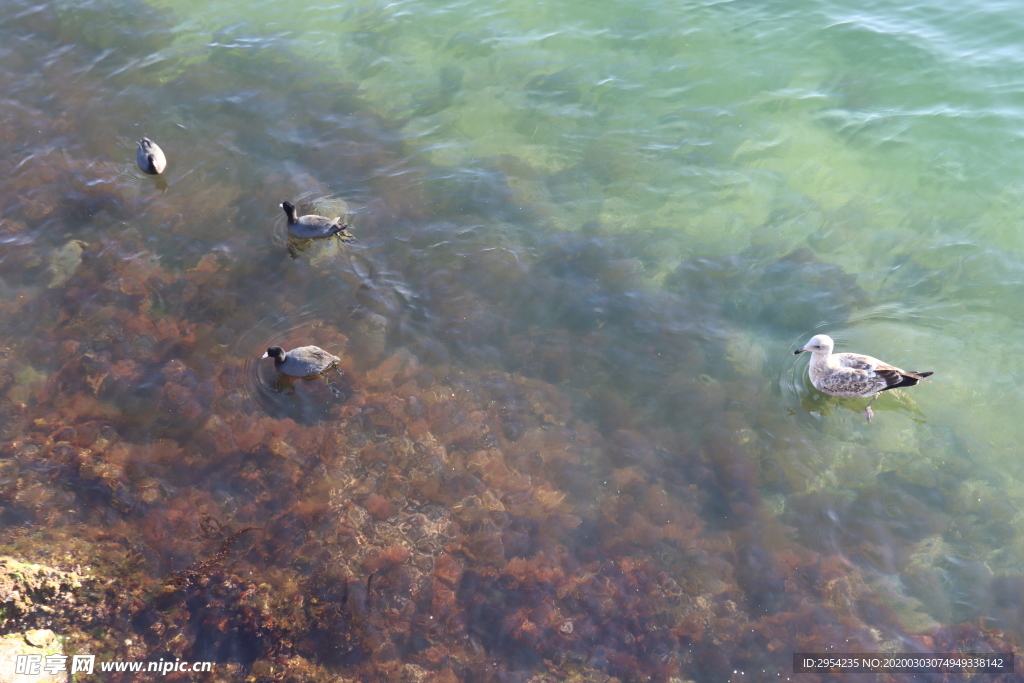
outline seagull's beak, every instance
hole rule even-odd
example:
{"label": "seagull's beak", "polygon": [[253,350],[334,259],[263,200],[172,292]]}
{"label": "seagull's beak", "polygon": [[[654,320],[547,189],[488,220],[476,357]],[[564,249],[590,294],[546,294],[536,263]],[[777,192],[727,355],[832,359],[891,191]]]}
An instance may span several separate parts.
{"label": "seagull's beak", "polygon": [[269,355],[266,351],[261,358],[262,359],[268,358],[269,356]]}
{"label": "seagull's beak", "polygon": [[801,348],[794,351],[794,355],[798,355],[808,350],[805,348]]}

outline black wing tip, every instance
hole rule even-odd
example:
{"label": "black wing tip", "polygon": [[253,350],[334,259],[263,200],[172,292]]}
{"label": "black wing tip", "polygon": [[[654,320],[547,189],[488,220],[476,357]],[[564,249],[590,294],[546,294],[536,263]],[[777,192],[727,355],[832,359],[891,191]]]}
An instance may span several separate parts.
{"label": "black wing tip", "polygon": [[900,381],[889,386],[887,389],[904,388],[918,385],[919,382],[934,374],[931,370],[927,372],[908,372],[905,374],[900,374],[898,377]]}

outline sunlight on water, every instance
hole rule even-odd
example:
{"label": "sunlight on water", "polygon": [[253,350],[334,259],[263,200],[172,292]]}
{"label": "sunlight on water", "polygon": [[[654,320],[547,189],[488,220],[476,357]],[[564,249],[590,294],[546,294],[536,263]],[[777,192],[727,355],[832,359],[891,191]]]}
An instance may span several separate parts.
{"label": "sunlight on water", "polygon": [[[854,7],[828,1],[565,3],[425,1],[327,3],[94,2],[11,5],[0,11],[0,186],[0,506],[5,554],[66,568],[88,564],[118,587],[54,618],[79,650],[218,662],[224,680],[353,677],[398,680],[726,680],[737,669],[763,681],[791,675],[793,651],[1008,651],[1020,643],[1024,579],[1020,443],[1024,210],[1020,16],[1002,2],[907,5],[880,0]],[[791,352],[822,331],[850,350],[935,376],[911,389],[883,394],[868,425],[862,400],[822,396]],[[262,352],[314,343],[342,357],[343,378],[284,383]],[[353,244],[290,241],[280,202],[351,223]],[[157,139],[170,163],[158,180],[134,168],[135,139]],[[19,629],[53,618],[21,607]]]}

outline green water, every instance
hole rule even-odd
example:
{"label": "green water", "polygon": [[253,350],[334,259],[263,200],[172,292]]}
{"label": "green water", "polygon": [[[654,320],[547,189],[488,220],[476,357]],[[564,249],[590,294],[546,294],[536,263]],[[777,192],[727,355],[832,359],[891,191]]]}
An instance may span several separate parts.
{"label": "green water", "polygon": [[[1019,364],[1024,293],[1019,170],[1024,165],[1019,14],[1007,3],[863,4],[854,9],[832,2],[431,2],[295,4],[282,2],[20,3],[0,12],[3,144],[0,238],[0,338],[9,359],[0,378],[5,545],[27,554],[29,533],[118,529],[146,560],[138,575],[153,583],[207,555],[193,517],[202,512],[230,529],[268,527],[231,569],[295,601],[267,608],[267,618],[317,671],[372,677],[403,663],[469,680],[497,680],[495,670],[538,676],[546,659],[561,674],[626,676],[635,658],[636,680],[713,679],[736,666],[758,666],[775,681],[795,647],[843,649],[851,640],[867,651],[949,648],[941,629],[976,621],[1018,642],[1024,631],[1014,589],[1024,570]],[[820,396],[791,352],[816,334],[908,369],[935,372],[929,383],[880,397],[869,425],[861,401]],[[162,619],[188,633],[177,650],[153,635],[135,658],[167,651],[239,666],[237,676],[283,656],[241,626],[204,649],[202,611],[188,594],[189,628],[165,604]],[[614,567],[620,591],[647,595],[643,605],[616,604],[630,624],[587,632],[605,613],[568,589],[506,588],[520,560],[549,565],[584,584]],[[258,356],[270,344],[315,344],[344,355],[347,383],[339,400],[312,384],[283,392]],[[382,570],[381,605],[331,631],[318,607],[295,618],[287,607],[322,591],[321,605],[349,604],[330,585],[361,586],[390,563],[373,554],[397,545],[412,551],[408,576]],[[443,555],[455,557],[466,575],[451,583],[463,615],[414,642],[380,636],[410,614],[434,618],[429,578]],[[288,255],[280,200],[352,222],[355,245],[305,245]],[[133,169],[135,138],[157,139],[170,159],[164,189]],[[828,638],[801,640],[797,616],[817,605],[845,622]],[[534,602],[553,603],[556,615],[536,642],[509,611]],[[98,465],[59,450],[63,427],[116,436],[116,448],[73,439]],[[721,645],[725,664],[709,664],[711,643],[737,643],[756,630],[749,657]],[[426,551],[408,539],[415,513],[436,525]],[[578,640],[553,634],[572,612]],[[446,648],[452,660],[429,661],[427,645]],[[659,585],[631,582],[638,565]]]}
{"label": "green water", "polygon": [[[756,346],[769,376],[789,376],[787,347],[820,330],[841,339],[841,347],[882,356],[896,363],[938,369],[934,384],[913,394],[930,421],[986,448],[983,456],[1014,479],[1017,463],[1019,393],[1009,381],[1020,349],[1010,340],[1018,316],[1020,278],[1014,263],[1021,247],[1018,173],[1022,158],[1012,25],[998,4],[902,8],[883,1],[852,11],[826,3],[795,3],[770,9],[742,3],[565,3],[403,3],[292,7],[279,4],[168,6],[182,22],[176,29],[177,50],[198,51],[208,44],[237,46],[246,39],[271,41],[309,59],[304,79],[352,84],[365,102],[405,123],[399,135],[416,148],[411,159],[433,165],[432,178],[464,177],[496,166],[506,174],[512,202],[530,209],[529,237],[579,229],[585,221],[598,221],[606,233],[638,236],[644,243],[643,281],[655,288],[682,259],[695,256],[718,257],[753,250],[761,263],[804,246],[853,275],[871,300],[851,321],[820,317],[813,329],[787,330],[737,321],[733,333]],[[892,427],[875,427],[859,434],[882,448]],[[843,441],[853,424],[830,436]]]}

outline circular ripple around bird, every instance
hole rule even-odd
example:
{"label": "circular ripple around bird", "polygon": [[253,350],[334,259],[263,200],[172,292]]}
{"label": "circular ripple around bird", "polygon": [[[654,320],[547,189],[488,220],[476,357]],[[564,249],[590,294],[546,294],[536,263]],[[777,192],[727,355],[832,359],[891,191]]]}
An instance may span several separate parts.
{"label": "circular ripple around bird", "polygon": [[[801,359],[802,354],[791,357],[793,361],[784,363],[777,381],[783,398],[781,402],[782,410],[795,418],[804,430],[820,431],[820,417],[831,413],[830,399],[816,390],[810,382],[807,372],[807,363]],[[799,339],[791,346],[793,351],[802,346],[812,335],[804,335]]]}
{"label": "circular ripple around bird", "polygon": [[124,160],[122,166],[112,180],[118,187],[135,192],[142,192],[152,189],[164,192],[168,189],[167,175],[148,176],[137,167],[136,157],[137,145],[142,136],[140,134],[138,139],[119,136],[115,142],[118,149],[118,158]]}
{"label": "circular ripple around bird", "polygon": [[[274,418],[289,418],[304,424],[319,422],[329,417],[331,408],[344,402],[344,393],[334,394],[323,378],[308,380],[287,378],[276,371],[273,360],[261,356],[270,346],[279,346],[287,350],[301,346],[315,344],[339,356],[341,351],[327,342],[320,341],[318,337],[331,337],[325,330],[323,313],[316,304],[308,304],[287,313],[268,315],[239,337],[233,345],[233,352],[244,358],[241,382],[236,389],[245,403]],[[326,378],[337,388],[342,377],[332,370]]]}
{"label": "circular ripple around bird", "polygon": [[[293,256],[308,253],[318,254],[321,250],[328,249],[339,250],[345,247],[339,239],[298,239],[291,236],[288,229],[287,218],[283,210],[279,208],[277,217],[274,222],[273,239],[275,246],[288,249]],[[313,214],[330,218],[340,216],[344,223],[351,223],[353,211],[344,199],[332,197],[316,197],[310,193],[306,193],[293,200],[298,216]]]}

